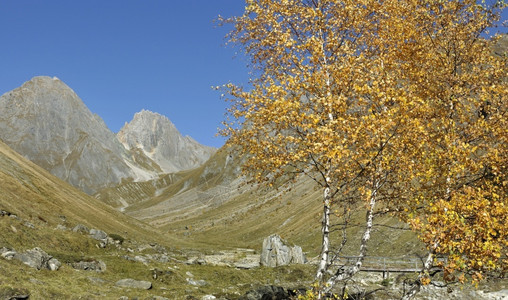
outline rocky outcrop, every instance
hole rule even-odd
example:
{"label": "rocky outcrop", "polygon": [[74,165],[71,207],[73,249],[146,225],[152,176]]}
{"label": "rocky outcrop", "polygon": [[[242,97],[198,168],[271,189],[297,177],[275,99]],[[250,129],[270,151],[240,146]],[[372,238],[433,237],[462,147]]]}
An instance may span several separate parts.
{"label": "rocky outcrop", "polygon": [[126,148],[131,150],[138,149],[154,161],[166,172],[174,172],[194,168],[199,166],[205,162],[216,150],[215,148],[206,146],[200,144],[189,136],[182,136],[173,123],[166,117],[150,111],[143,110],[135,115],[131,123],[126,123],[117,135],[118,139]]}
{"label": "rocky outcrop", "polygon": [[263,244],[260,260],[261,265],[270,267],[274,267],[291,264],[302,264],[306,262],[306,259],[300,246],[295,246],[291,247],[279,236],[274,234],[264,239]]}
{"label": "rocky outcrop", "polygon": [[141,167],[132,168],[136,163],[129,160],[131,156],[117,139],[114,133],[109,130],[101,118],[90,111],[72,89],[55,77],[40,76],[33,78],[18,88],[6,93],[0,97],[0,139],[16,151],[47,170],[51,173],[90,194],[101,188],[118,184],[124,178],[132,178],[147,177],[147,171],[137,172]]}
{"label": "rocky outcrop", "polygon": [[8,260],[14,259],[18,260],[27,265],[38,270],[44,269],[48,269],[52,271],[56,271],[61,267],[61,263],[55,258],[54,258],[41,249],[37,247],[26,251],[22,253],[19,253],[14,250],[8,249],[4,247],[0,249],[0,255]]}
{"label": "rocky outcrop", "polygon": [[152,283],[147,281],[141,281],[128,278],[129,279],[122,279],[116,282],[115,285],[119,287],[142,289],[143,289],[147,290],[152,288]]}

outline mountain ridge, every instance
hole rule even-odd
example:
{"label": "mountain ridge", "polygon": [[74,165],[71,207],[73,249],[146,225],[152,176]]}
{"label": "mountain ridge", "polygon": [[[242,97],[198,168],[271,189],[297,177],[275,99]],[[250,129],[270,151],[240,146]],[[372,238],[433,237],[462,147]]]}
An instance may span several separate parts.
{"label": "mountain ridge", "polygon": [[[167,135],[152,132],[152,136],[159,138],[176,138],[178,149],[184,156],[175,164],[170,160],[178,160],[178,154],[174,151],[173,156],[151,154],[137,147],[126,148],[98,115],[91,112],[75,92],[57,77],[36,76],[19,87],[0,96],[0,139],[16,151],[44,168],[54,175],[68,182],[89,194],[93,194],[102,189],[120,184],[124,180],[145,181],[157,178],[168,170],[177,171],[187,168],[193,168],[203,162],[214,152],[215,148],[200,145],[189,137],[182,137],[176,128],[166,117],[156,114],[158,119],[167,120],[164,125],[171,129],[159,128],[162,133],[173,130],[173,134]],[[154,140],[155,144],[171,144],[171,141],[161,141]],[[131,130],[130,135],[144,135]],[[158,162],[149,157],[157,158]]]}
{"label": "mountain ridge", "polygon": [[131,122],[125,124],[117,134],[118,140],[129,150],[136,148],[140,149],[145,155],[153,160],[161,167],[164,172],[169,173],[190,169],[197,167],[206,161],[216,150],[215,148],[202,145],[189,136],[182,136],[174,124],[166,117],[158,113],[143,109],[143,110],[135,114]]}

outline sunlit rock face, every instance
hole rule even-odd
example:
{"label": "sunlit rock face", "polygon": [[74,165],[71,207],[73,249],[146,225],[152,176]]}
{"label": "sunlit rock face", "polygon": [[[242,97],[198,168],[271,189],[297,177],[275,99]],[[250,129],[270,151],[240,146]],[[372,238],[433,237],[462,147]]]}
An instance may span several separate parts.
{"label": "sunlit rock face", "polygon": [[158,164],[164,172],[174,172],[194,168],[199,166],[209,159],[212,154],[216,152],[216,148],[205,146],[200,144],[189,136],[182,136],[173,123],[166,117],[150,111],[143,110],[135,115],[131,123],[126,123],[117,136],[121,143],[129,150],[138,149]]}
{"label": "sunlit rock face", "polygon": [[53,174],[90,194],[103,187],[118,184],[122,178],[138,178],[139,176],[129,165],[131,156],[117,139],[114,133],[109,130],[101,118],[90,111],[72,89],[55,77],[35,77],[18,88],[6,93],[0,97],[0,138],[14,150],[41,166]]}

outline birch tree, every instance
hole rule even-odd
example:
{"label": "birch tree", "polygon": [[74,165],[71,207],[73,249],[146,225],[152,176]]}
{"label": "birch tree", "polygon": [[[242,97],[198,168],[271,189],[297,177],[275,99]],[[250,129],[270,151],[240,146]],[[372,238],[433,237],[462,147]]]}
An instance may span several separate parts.
{"label": "birch tree", "polygon": [[[228,143],[236,146],[246,158],[244,168],[258,182],[272,184],[283,176],[305,175],[313,179],[322,190],[322,246],[315,278],[320,286],[318,298],[339,282],[352,277],[361,269],[367,250],[376,211],[389,211],[409,223],[429,249],[429,257],[420,277],[408,287],[405,297],[412,297],[421,284],[429,283],[428,271],[436,254],[447,254],[451,258],[444,268],[451,281],[457,272],[472,273],[474,280],[481,279],[481,272],[506,269],[506,260],[500,259],[507,249],[505,224],[507,211],[506,194],[506,89],[506,56],[491,56],[491,45],[497,38],[485,39],[481,34],[496,21],[504,4],[478,5],[476,1],[324,0],[247,0],[244,15],[223,21],[235,25],[228,39],[243,48],[251,60],[252,76],[249,86],[245,88],[231,83],[225,86],[231,102],[229,117],[221,134],[229,137]],[[356,263],[345,270],[328,275],[334,257],[338,256],[345,240],[330,242],[330,216],[337,213],[347,219],[354,205],[365,208],[367,215]],[[487,241],[471,244],[470,239],[480,231]]]}

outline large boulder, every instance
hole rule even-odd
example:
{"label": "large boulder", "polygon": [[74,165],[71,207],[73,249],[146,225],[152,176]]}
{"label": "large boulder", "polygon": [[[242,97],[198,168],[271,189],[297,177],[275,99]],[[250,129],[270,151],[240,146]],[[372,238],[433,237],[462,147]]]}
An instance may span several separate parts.
{"label": "large boulder", "polygon": [[29,266],[38,270],[43,269],[48,269],[54,271],[58,270],[61,264],[58,260],[49,255],[44,251],[37,247],[30,250],[28,250],[22,253],[16,253],[13,258],[18,260]]}
{"label": "large boulder", "polygon": [[107,241],[108,235],[107,233],[101,230],[95,229],[91,229],[89,233],[92,238],[96,240],[103,241]]}
{"label": "large boulder", "polygon": [[263,244],[260,260],[260,264],[263,266],[274,267],[291,264],[302,264],[306,262],[306,259],[301,247],[297,246],[292,247],[288,246],[286,241],[282,240],[280,236],[274,234],[264,239]]}

